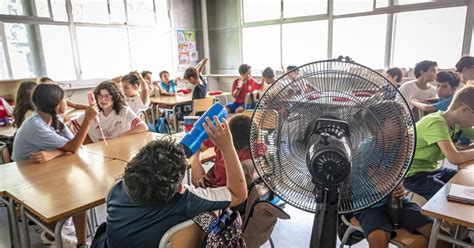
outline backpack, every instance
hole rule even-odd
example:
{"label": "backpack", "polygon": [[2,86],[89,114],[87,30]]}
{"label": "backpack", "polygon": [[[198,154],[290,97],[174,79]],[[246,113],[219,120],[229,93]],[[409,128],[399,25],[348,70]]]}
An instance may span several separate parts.
{"label": "backpack", "polygon": [[157,133],[170,134],[170,127],[168,122],[165,117],[162,116],[157,119],[155,125],[155,129]]}
{"label": "backpack", "polygon": [[212,212],[206,212],[202,213],[194,218],[193,220],[203,229],[206,234],[203,242],[201,246],[207,248],[228,247],[245,248],[246,244],[244,240],[242,229],[242,220],[240,215],[237,211],[233,211],[229,209],[224,209],[220,215],[221,216],[217,216]]}

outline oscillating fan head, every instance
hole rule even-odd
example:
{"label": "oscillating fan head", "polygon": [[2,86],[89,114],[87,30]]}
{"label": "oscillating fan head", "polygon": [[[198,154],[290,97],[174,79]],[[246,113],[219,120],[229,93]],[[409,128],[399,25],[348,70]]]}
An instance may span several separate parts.
{"label": "oscillating fan head", "polygon": [[[399,183],[410,166],[415,146],[415,131],[413,118],[405,100],[395,86],[379,73],[361,65],[349,61],[329,60],[307,64],[298,68],[299,77],[295,79],[284,75],[271,85],[261,98],[256,107],[252,118],[251,135],[250,139],[252,158],[256,169],[267,185],[275,194],[290,204],[305,211],[314,212],[318,204],[315,200],[314,191],[316,184],[338,185],[340,194],[339,212],[344,213],[358,211],[371,205],[388,195]],[[338,149],[327,150],[309,165],[308,152],[308,141],[313,133],[327,133],[340,139],[347,139]],[[324,119],[348,124],[314,126],[318,119]],[[264,143],[267,149],[260,149]]]}

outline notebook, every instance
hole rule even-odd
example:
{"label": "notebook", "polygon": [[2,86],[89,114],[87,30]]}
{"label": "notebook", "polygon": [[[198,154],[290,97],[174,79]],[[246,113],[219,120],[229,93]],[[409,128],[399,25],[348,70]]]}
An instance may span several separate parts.
{"label": "notebook", "polygon": [[474,187],[461,185],[457,184],[449,183],[447,187],[447,199],[451,201],[454,201],[474,205]]}

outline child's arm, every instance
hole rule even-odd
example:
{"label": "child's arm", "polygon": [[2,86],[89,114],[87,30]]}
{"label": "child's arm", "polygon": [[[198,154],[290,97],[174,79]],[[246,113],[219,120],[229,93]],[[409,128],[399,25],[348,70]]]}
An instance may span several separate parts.
{"label": "child's arm", "polygon": [[428,112],[435,112],[436,110],[433,106],[429,104],[423,103],[415,99],[414,98],[411,102],[415,107],[423,111]]}
{"label": "child's arm", "polygon": [[98,106],[93,106],[89,108],[88,109],[85,114],[84,119],[79,130],[73,139],[71,140],[62,147],[61,150],[68,152],[76,152],[81,146],[86,138],[91,123],[97,115],[99,111],[97,107]]}
{"label": "child's arm", "polygon": [[227,121],[224,119],[222,124],[215,115],[214,117],[214,121],[217,125],[216,127],[208,117],[206,117],[206,123],[203,123],[203,126],[210,138],[214,143],[222,152],[226,169],[227,186],[232,196],[230,207],[235,206],[246,200],[247,196],[246,180],[236,151],[233,145],[232,135],[231,135]]}
{"label": "child's arm", "polygon": [[56,149],[55,150],[47,151],[41,151],[30,154],[30,159],[35,162],[38,163],[43,163],[51,160],[62,155],[68,153],[62,150]]}
{"label": "child's arm", "polygon": [[204,180],[205,176],[205,171],[200,161],[201,161],[201,151],[199,150],[190,158],[191,170],[192,180],[192,184],[196,187],[200,187],[205,188],[205,184]]}
{"label": "child's arm", "polygon": [[149,93],[149,88],[146,81],[143,77],[140,72],[135,71],[134,74],[138,78],[140,82],[140,86],[141,90],[140,93],[140,97],[143,103],[146,104],[150,102]]}
{"label": "child's arm", "polygon": [[87,105],[76,103],[69,100],[66,100],[67,104],[67,106],[75,109],[86,109],[90,106]]}
{"label": "child's arm", "polygon": [[13,114],[13,107],[3,98],[1,98],[1,99],[3,103],[3,105],[7,112],[8,116],[12,116]]}
{"label": "child's arm", "polygon": [[459,151],[455,146],[452,141],[448,140],[444,140],[446,141],[441,141],[437,142],[437,144],[440,148],[443,153],[450,163],[457,165],[462,168],[467,162],[472,161],[474,160],[474,149]]}
{"label": "child's arm", "polygon": [[198,75],[202,75],[201,74],[204,68],[208,61],[208,58],[205,58],[199,62],[196,66],[196,69],[198,73]]}

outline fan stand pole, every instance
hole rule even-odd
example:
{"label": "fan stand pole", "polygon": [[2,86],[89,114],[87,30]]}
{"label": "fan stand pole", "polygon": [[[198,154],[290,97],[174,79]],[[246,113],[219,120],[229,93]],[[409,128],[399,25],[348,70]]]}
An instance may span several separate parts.
{"label": "fan stand pole", "polygon": [[[312,232],[310,244],[310,248],[335,248],[336,246],[337,233],[338,213],[338,203],[339,197],[338,188],[332,188],[327,191],[325,190],[322,191],[323,197],[323,201],[316,210],[314,219]],[[316,200],[318,197],[316,195]]]}

